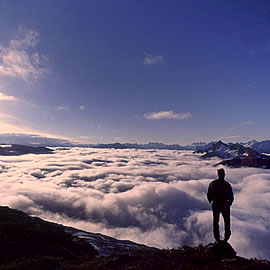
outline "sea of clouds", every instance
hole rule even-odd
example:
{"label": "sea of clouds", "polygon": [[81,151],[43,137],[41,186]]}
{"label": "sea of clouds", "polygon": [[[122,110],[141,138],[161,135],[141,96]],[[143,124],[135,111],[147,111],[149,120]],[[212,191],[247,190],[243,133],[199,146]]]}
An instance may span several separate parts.
{"label": "sea of clouds", "polygon": [[[56,148],[54,154],[44,155],[30,155],[7,157],[0,156],[0,191],[1,205],[7,205],[11,207],[48,220],[79,228],[88,231],[101,233],[121,239],[127,239],[140,243],[161,248],[206,244],[213,241],[212,228],[212,215],[211,208],[206,198],[206,194],[209,183],[216,178],[216,168],[212,166],[221,160],[216,159],[202,160],[200,156],[189,151],[120,149]],[[232,185],[235,196],[235,201],[231,209],[232,235],[230,242],[239,254],[246,257],[253,257],[270,259],[270,170],[251,168],[230,169],[226,167],[226,178]],[[223,220],[221,226],[221,235],[223,235]]]}

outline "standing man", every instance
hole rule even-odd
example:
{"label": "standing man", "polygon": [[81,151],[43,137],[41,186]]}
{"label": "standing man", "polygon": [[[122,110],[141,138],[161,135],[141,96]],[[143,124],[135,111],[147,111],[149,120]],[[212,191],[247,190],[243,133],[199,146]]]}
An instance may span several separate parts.
{"label": "standing man", "polygon": [[225,225],[225,230],[224,241],[228,241],[231,235],[230,224],[230,207],[233,203],[234,199],[232,188],[230,184],[225,180],[225,173],[224,168],[217,170],[218,179],[212,181],[209,185],[207,196],[209,203],[212,203],[213,217],[213,227],[214,237],[218,243],[220,241],[219,226],[219,218],[221,213],[223,217]]}

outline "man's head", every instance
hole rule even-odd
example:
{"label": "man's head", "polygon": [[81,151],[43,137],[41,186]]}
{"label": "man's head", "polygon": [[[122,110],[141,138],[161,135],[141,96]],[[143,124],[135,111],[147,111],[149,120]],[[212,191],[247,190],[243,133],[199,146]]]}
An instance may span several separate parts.
{"label": "man's head", "polygon": [[222,167],[221,169],[218,169],[217,172],[218,178],[224,180],[225,176],[225,171]]}

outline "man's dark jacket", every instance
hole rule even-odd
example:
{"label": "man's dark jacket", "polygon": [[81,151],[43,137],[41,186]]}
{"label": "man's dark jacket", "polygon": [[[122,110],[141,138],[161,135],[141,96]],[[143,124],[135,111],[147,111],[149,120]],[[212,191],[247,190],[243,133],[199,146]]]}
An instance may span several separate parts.
{"label": "man's dark jacket", "polygon": [[234,198],[232,188],[230,184],[226,181],[222,179],[217,179],[213,181],[209,184],[209,186],[207,196],[208,200],[211,204],[212,201],[214,203],[211,205],[222,206],[231,206],[232,202],[233,204]]}

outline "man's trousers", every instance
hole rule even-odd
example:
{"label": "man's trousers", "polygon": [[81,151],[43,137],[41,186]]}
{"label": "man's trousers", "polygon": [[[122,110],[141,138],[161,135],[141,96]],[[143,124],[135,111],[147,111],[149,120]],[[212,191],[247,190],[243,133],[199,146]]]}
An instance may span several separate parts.
{"label": "man's trousers", "polygon": [[224,220],[225,228],[224,240],[228,240],[229,239],[231,235],[230,224],[230,206],[228,205],[217,205],[214,203],[212,204],[213,216],[213,226],[214,238],[218,241],[220,240],[219,225],[220,214],[222,214]]}

